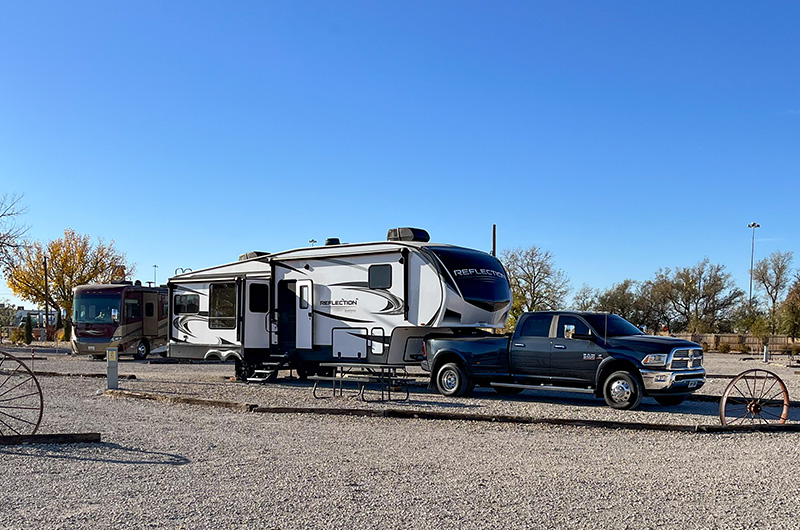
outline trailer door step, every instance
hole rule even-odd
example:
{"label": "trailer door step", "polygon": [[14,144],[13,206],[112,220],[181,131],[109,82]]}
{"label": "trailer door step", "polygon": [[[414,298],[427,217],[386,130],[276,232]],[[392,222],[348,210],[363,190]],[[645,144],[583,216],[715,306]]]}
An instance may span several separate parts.
{"label": "trailer door step", "polygon": [[261,383],[268,382],[272,382],[276,381],[280,369],[286,366],[286,364],[282,362],[268,362],[262,364],[260,368],[255,370],[252,376],[247,378],[247,382],[257,382]]}

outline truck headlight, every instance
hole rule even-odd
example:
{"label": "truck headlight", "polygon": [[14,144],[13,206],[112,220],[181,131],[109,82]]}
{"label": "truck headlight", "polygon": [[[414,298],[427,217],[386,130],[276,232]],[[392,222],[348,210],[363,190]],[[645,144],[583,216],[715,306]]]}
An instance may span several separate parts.
{"label": "truck headlight", "polygon": [[665,365],[668,355],[666,354],[649,354],[642,360],[642,364],[647,365],[654,365],[661,366]]}
{"label": "truck headlight", "polygon": [[113,336],[111,339],[112,342],[120,341],[122,338],[122,336]]}

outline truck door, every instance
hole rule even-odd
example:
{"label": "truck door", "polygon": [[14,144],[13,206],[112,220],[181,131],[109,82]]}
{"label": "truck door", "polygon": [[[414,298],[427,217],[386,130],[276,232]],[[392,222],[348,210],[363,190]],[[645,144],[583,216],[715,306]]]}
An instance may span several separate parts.
{"label": "truck door", "polygon": [[260,348],[264,349],[270,347],[269,317],[270,301],[269,290],[270,292],[269,282],[265,280],[246,280],[245,287],[244,336],[244,348]]}
{"label": "truck door", "polygon": [[312,349],[313,341],[313,281],[306,279],[296,281],[297,294],[296,299],[296,349]]}
{"label": "truck door", "polygon": [[598,359],[597,361],[598,346],[590,340],[572,338],[573,334],[589,335],[589,327],[583,320],[575,316],[567,315],[557,316],[557,325],[556,336],[553,340],[550,369],[552,377],[569,383],[584,382],[589,385],[594,382]]}
{"label": "truck door", "polygon": [[545,314],[531,314],[521,323],[517,333],[512,337],[509,351],[510,355],[509,363],[511,374],[529,377],[546,377],[550,375],[550,364],[551,348],[550,329],[553,315]]}

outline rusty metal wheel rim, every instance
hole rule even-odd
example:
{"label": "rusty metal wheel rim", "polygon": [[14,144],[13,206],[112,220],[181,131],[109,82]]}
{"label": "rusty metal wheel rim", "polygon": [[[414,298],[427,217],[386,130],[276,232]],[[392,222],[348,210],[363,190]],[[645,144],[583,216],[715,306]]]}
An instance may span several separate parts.
{"label": "rusty metal wheel rim", "polygon": [[765,370],[753,369],[741,373],[733,379],[726,389],[720,402],[720,420],[722,425],[782,424],[787,421],[790,401],[788,391],[783,381],[775,373]]}
{"label": "rusty metal wheel rim", "polygon": [[0,351],[0,435],[4,436],[13,435],[32,435],[38,430],[43,412],[43,397],[40,385],[32,371],[20,360],[11,354]]}

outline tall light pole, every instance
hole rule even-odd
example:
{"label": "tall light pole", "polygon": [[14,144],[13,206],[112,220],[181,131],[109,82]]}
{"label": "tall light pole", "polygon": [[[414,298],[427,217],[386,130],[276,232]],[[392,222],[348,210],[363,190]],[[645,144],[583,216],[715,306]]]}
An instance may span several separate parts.
{"label": "tall light pole", "polygon": [[749,308],[752,312],[752,290],[753,278],[754,256],[754,243],[755,229],[761,227],[757,222],[752,222],[746,226],[752,229],[751,253],[750,274],[749,299]]}
{"label": "tall light pole", "polygon": [[155,288],[158,284],[157,283],[157,271],[158,265],[153,264],[154,272],[154,280],[153,285]]}

